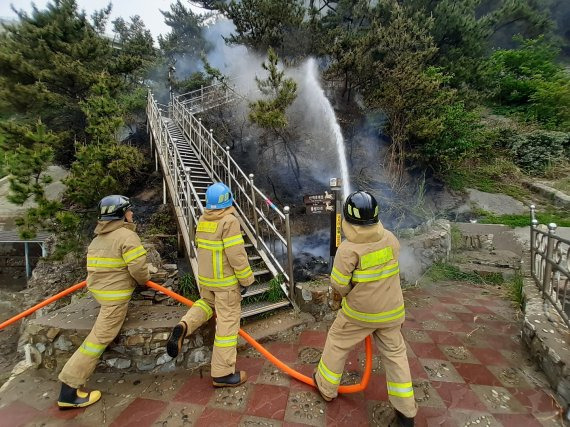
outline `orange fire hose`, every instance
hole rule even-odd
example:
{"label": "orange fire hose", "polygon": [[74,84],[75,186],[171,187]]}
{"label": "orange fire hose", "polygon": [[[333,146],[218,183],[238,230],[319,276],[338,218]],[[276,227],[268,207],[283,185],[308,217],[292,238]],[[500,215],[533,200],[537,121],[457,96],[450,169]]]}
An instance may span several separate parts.
{"label": "orange fire hose", "polygon": [[[279,369],[296,379],[311,386],[315,386],[313,379],[306,376],[286,365],[270,353],[260,344],[244,331],[240,328],[239,335],[241,336],[270,362]],[[358,384],[338,387],[339,393],[355,393],[363,391],[367,386],[370,379],[372,368],[372,345],[370,336],[367,336],[365,340],[366,357],[365,368],[361,382]],[[41,308],[87,285],[85,280],[53,296],[25,311],[0,324],[0,330],[31,314]],[[166,288],[151,281],[147,281],[146,285],[188,306],[194,305],[192,301]]]}

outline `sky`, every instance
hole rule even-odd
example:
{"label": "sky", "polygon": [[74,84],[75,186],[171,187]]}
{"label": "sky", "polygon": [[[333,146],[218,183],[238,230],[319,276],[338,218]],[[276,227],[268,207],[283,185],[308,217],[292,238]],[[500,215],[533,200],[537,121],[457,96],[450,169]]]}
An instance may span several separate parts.
{"label": "sky", "polygon": [[[110,2],[113,4],[110,22],[117,17],[122,17],[127,19],[131,16],[139,14],[147,27],[152,33],[155,39],[160,34],[168,32],[169,28],[164,24],[163,17],[159,10],[168,10],[170,5],[174,0],[115,0]],[[0,18],[13,18],[16,16],[12,10],[11,5],[20,10],[31,11],[32,0],[0,0]],[[95,10],[103,9],[111,0],[77,0],[80,9],[84,9],[89,16]],[[36,0],[32,2],[40,9],[44,8],[49,0]],[[197,13],[204,10],[196,6],[190,6]],[[110,32],[110,25],[108,25],[108,32]]]}

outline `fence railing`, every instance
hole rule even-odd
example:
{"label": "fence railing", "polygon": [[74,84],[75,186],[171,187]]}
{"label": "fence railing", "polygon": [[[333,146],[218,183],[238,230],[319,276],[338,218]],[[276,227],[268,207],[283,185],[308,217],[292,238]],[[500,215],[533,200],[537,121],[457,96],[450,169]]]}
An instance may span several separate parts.
{"label": "fence railing", "polygon": [[167,124],[163,118],[163,113],[165,109],[160,107],[149,91],[147,106],[147,114],[150,130],[151,128],[151,143],[153,140],[157,150],[165,166],[163,172],[169,179],[173,186],[173,190],[171,196],[174,206],[180,208],[183,213],[181,226],[188,237],[190,242],[190,252],[189,256],[193,256],[195,251],[194,242],[195,225],[200,215],[203,211],[203,207],[196,190],[192,183],[190,175],[190,169],[185,167],[178,149],[176,145],[176,141],[169,131]]}
{"label": "fence railing", "polygon": [[531,274],[540,291],[545,302],[549,301],[558,312],[566,325],[570,327],[569,315],[570,311],[570,240],[561,237],[556,235],[557,224],[551,223],[547,225],[548,232],[540,228],[535,215],[535,206],[531,205],[530,209],[531,215],[530,241],[531,251]]}
{"label": "fence railing", "polygon": [[[253,242],[258,250],[264,253],[275,272],[283,275],[286,285],[283,289],[289,298],[293,300],[294,292],[293,261],[290,222],[290,209],[286,205],[282,211],[254,184],[254,174],[246,175],[231,156],[228,147],[223,147],[214,139],[212,129],[207,129],[195,115],[191,108],[194,103],[188,96],[199,95],[199,90],[194,92],[173,98],[169,109],[171,117],[191,144],[212,180],[226,183],[230,188],[234,196],[236,208],[249,232],[254,238]],[[175,186],[174,203],[182,207],[187,214],[185,224],[192,242],[195,231],[195,225],[203,208],[190,179],[190,170],[184,170],[182,160],[157,104],[150,93],[147,110],[151,125],[160,130],[157,146],[166,162]],[[214,91],[204,88],[213,98]]]}
{"label": "fence railing", "polygon": [[197,113],[226,104],[236,99],[236,93],[233,88],[231,81],[227,82],[221,82],[192,91],[176,96],[177,100],[184,104],[191,113]]}

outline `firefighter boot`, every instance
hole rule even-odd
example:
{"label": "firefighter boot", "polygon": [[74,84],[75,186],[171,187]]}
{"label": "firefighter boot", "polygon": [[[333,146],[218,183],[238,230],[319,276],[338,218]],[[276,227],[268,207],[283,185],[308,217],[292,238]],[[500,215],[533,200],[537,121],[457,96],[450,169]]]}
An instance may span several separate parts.
{"label": "firefighter boot", "polygon": [[96,390],[88,392],[73,388],[64,383],[62,383],[60,394],[58,401],[58,406],[60,410],[79,408],[89,406],[97,402],[101,397],[100,391]]}
{"label": "firefighter boot", "polygon": [[315,386],[323,400],[327,402],[330,402],[334,399],[323,394],[318,385],[316,377],[316,373],[317,371],[315,370],[312,375],[312,376]]}
{"label": "firefighter boot", "polygon": [[188,329],[187,325],[184,321],[180,321],[173,329],[167,342],[167,353],[171,358],[176,358],[181,350],[183,341],[186,335],[187,329]]}
{"label": "firefighter boot", "polygon": [[247,375],[245,371],[241,371],[221,377],[213,377],[213,383],[214,387],[236,387],[246,382],[247,378]]}
{"label": "firefighter boot", "polygon": [[397,426],[400,427],[414,427],[414,418],[411,418],[407,417],[403,414],[397,410],[396,409],[396,414]]}

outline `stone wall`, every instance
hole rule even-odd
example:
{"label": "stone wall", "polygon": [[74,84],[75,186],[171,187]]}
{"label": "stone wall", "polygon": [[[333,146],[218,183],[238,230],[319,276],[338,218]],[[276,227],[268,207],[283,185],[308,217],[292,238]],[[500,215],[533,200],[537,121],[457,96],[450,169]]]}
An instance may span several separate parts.
{"label": "stone wall", "polygon": [[[25,260],[24,243],[0,243],[0,274],[3,274],[7,276],[13,276],[17,278],[25,276]],[[36,243],[29,243],[29,257],[31,268],[34,268],[41,256],[41,247]]]}
{"label": "stone wall", "polygon": [[[129,309],[127,318],[118,336],[103,354],[97,369],[102,370],[146,372],[167,372],[180,368],[194,368],[210,362],[214,330],[213,324],[208,324],[194,332],[190,338],[185,341],[180,355],[175,359],[171,359],[166,353],[166,342],[172,328],[186,311],[186,307],[170,307],[161,305],[147,306],[133,305]],[[73,353],[81,344],[89,332],[98,313],[99,306],[90,296],[83,296],[64,308],[29,322],[20,341],[31,355],[34,362],[37,366],[44,368],[56,375]]]}
{"label": "stone wall", "polygon": [[441,219],[440,220],[430,221],[414,229],[401,230],[399,234],[401,247],[400,254],[400,274],[403,282],[415,283],[433,263],[447,261],[451,252],[451,226],[449,221]]}
{"label": "stone wall", "polygon": [[522,338],[531,356],[538,364],[548,379],[549,383],[556,392],[565,407],[569,408],[570,402],[570,332],[554,309],[549,305],[544,307],[540,293],[532,278],[526,277],[524,287],[524,322],[522,332]]}

